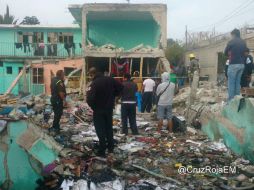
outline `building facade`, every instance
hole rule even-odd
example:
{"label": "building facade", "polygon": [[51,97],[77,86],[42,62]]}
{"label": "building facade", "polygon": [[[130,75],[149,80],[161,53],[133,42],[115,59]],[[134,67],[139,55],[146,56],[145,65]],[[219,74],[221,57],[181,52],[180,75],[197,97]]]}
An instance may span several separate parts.
{"label": "building facade", "polygon": [[[23,25],[0,25],[0,79],[1,83],[0,88],[0,94],[4,94],[14,80],[25,65],[30,65],[33,60],[56,60],[54,62],[65,59],[82,56],[82,34],[81,29],[78,25],[66,26],[59,26]],[[27,69],[25,78],[21,79],[12,91],[13,94],[18,94],[24,90],[24,83],[25,85],[25,90],[34,94],[45,93],[45,88],[44,81],[39,77],[43,75],[44,69],[32,69]]]}

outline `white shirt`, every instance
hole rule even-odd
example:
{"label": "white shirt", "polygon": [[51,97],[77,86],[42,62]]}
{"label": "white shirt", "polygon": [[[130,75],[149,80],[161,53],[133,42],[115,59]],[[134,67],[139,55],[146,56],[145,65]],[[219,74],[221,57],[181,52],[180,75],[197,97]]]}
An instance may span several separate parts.
{"label": "white shirt", "polygon": [[146,79],[143,83],[144,87],[144,92],[153,92],[155,85],[155,84],[154,80],[150,79]]}

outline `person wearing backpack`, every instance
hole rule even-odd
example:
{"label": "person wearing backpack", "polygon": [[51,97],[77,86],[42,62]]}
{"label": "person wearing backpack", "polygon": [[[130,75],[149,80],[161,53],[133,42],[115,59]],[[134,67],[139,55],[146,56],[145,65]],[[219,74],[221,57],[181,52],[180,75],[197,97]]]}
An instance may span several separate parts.
{"label": "person wearing backpack", "polygon": [[157,88],[156,92],[157,98],[157,117],[159,121],[158,124],[158,132],[160,132],[163,125],[163,120],[166,119],[168,120],[168,129],[171,134],[173,131],[172,112],[172,106],[175,88],[175,84],[171,82],[170,83],[169,74],[170,73],[164,72],[161,76],[162,81]]}

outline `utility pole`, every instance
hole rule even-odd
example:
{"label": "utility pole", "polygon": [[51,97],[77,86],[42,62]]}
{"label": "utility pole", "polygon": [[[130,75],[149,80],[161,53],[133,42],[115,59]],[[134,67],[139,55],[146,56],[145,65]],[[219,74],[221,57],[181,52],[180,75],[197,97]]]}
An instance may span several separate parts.
{"label": "utility pole", "polygon": [[188,40],[188,29],[186,24],[186,26],[185,29],[186,27],[185,34],[185,41],[186,39],[185,46],[187,50]]}

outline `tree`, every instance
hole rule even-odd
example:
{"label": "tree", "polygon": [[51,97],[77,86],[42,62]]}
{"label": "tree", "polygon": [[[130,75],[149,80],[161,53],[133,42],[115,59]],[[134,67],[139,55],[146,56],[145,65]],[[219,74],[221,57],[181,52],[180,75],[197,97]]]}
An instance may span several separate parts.
{"label": "tree", "polygon": [[167,48],[165,52],[166,56],[170,63],[174,65],[175,66],[177,65],[183,60],[185,51],[183,46],[181,45],[179,41],[176,41],[172,39],[168,39],[167,44]]}
{"label": "tree", "polygon": [[40,24],[40,22],[36,16],[26,16],[20,24],[29,25],[35,25]]}
{"label": "tree", "polygon": [[0,24],[16,24],[17,22],[17,20],[13,20],[16,18],[12,15],[10,15],[9,11],[9,7],[7,4],[6,9],[6,13],[4,15],[0,15]]}

